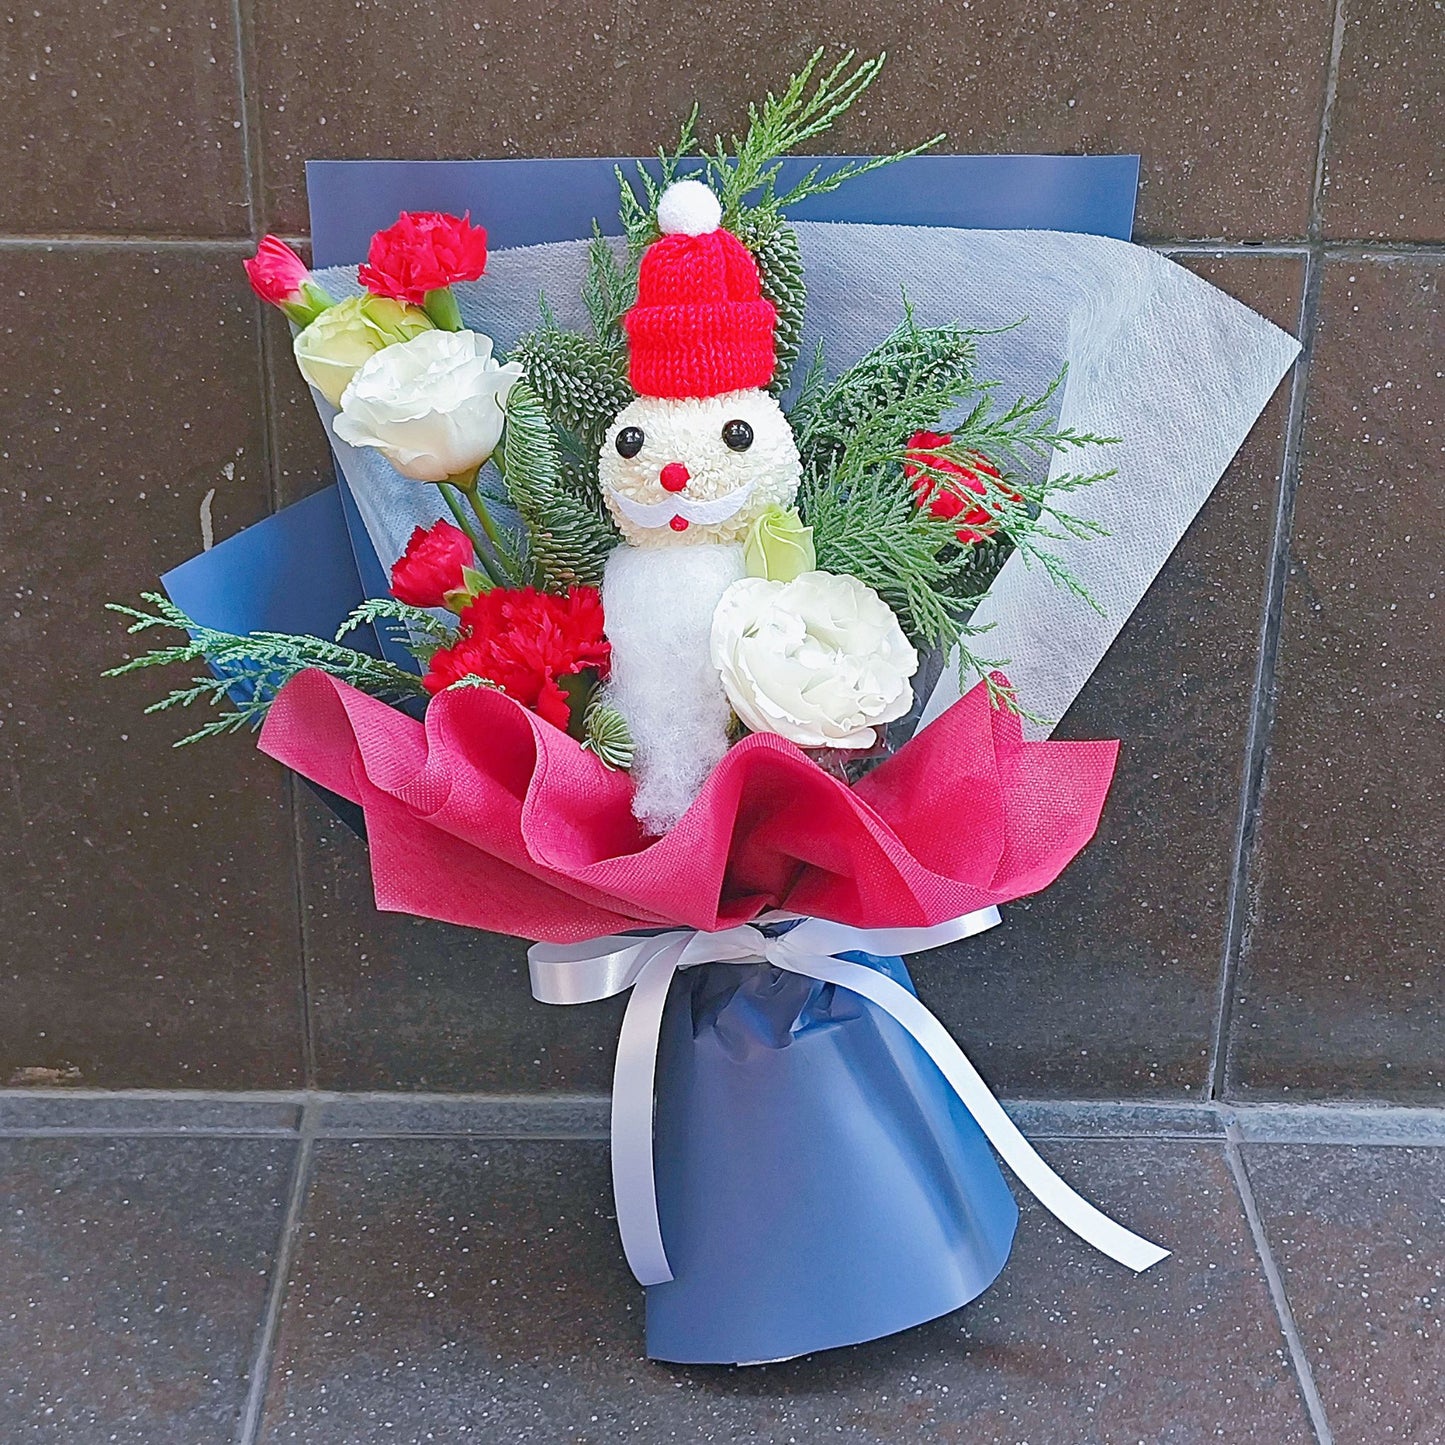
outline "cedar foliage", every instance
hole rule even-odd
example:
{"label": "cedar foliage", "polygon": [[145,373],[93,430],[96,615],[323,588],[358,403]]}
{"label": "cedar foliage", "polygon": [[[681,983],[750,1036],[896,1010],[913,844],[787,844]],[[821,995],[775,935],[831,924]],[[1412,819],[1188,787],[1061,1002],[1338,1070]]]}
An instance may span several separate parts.
{"label": "cedar foliage", "polygon": [[157,666],[176,664],[204,664],[216,668],[219,675],[193,677],[189,687],[178,688],[145,709],[148,714],[201,703],[228,709],[176,743],[178,747],[204,738],[259,727],[282,684],[309,667],[326,672],[392,704],[427,696],[420,677],[389,662],[319,638],[266,632],[236,635],[201,626],[162,594],[147,592],[141,598],[154,609],[152,613],[113,602],[106,609],[133,619],[127,633],[138,634],[160,626],[188,634],[188,642],[149,651],[106,671],[103,676],[114,677]]}

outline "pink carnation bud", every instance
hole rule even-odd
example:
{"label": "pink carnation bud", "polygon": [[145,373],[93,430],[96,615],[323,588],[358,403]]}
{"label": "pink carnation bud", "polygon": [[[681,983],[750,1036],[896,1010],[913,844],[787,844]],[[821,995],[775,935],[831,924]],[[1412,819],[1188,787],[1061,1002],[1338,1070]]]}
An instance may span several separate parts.
{"label": "pink carnation bud", "polygon": [[259,297],[272,305],[281,306],[296,299],[310,273],[303,259],[291,248],[276,236],[268,234],[260,242],[255,256],[243,263],[252,287]]}

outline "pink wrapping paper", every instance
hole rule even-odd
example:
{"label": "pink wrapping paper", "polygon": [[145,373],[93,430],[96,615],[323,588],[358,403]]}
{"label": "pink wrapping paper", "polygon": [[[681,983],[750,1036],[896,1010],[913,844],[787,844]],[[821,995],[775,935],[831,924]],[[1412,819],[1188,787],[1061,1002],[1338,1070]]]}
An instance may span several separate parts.
{"label": "pink wrapping paper", "polygon": [[1017,716],[991,707],[981,683],[853,788],[826,773],[792,744],[774,735],[751,735],[728,752],[680,823],[662,839],[644,836],[630,811],[631,780],[494,688],[459,688],[440,693],[420,722],[326,674],[308,670],[287,683],[272,706],[258,743],[263,752],[365,809],[377,907],[542,941],[575,942],[630,928],[665,925],[712,931],[749,921],[768,909],[783,909],[863,928],[931,925],[1047,887],[1094,833],[1116,762],[1117,742],[1027,742]]}

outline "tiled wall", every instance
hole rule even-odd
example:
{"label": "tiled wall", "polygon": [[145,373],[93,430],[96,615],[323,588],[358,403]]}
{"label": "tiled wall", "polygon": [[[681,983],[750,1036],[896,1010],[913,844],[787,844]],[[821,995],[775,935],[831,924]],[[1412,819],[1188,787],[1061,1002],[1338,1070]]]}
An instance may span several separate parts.
{"label": "tiled wall", "polygon": [[925,994],[1006,1094],[1440,1100],[1445,1064],[1441,824],[1445,405],[1439,289],[1445,225],[1439,130],[1445,25],[1433,0],[1219,0],[738,1],[714,12],[669,0],[542,0],[525,8],[495,0],[28,0],[0,9],[0,322],[0,547],[6,590],[0,739],[6,807],[0,850],[0,1085],[583,1091],[606,1087],[616,1009],[550,1010],[529,1001],[519,944],[372,912],[360,845],[242,740],[172,754],[173,720],[141,716],[154,679],[99,680],[122,643],[100,602],[140,591],[164,568],[324,481],[322,436],[293,376],[280,328],[251,301],[237,263],[265,229],[304,238],[306,156],[631,153],[663,140],[694,94],[719,126],[820,42],[892,53],[884,81],[836,137],[840,149],[879,150],[946,128],[956,150],[1142,151],[1141,235],[1303,336],[1307,368],[1284,384],[1201,517],[1063,726],[1067,735],[1122,735],[1127,749],[1100,839],[1055,889],[1011,910],[1007,928],[917,967]]}

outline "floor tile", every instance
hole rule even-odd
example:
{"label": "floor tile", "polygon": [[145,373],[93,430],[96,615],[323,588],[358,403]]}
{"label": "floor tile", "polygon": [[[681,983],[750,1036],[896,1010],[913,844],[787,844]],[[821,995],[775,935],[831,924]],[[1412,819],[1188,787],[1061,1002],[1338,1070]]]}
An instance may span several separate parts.
{"label": "floor tile", "polygon": [[609,1088],[623,999],[569,1008],[540,1004],[531,997],[524,941],[375,910],[366,847],[307,792],[297,794],[301,825],[301,862],[310,1003],[318,1086],[330,1089],[406,1089],[524,1093],[547,1090],[584,1091]]}
{"label": "floor tile", "polygon": [[[1122,754],[1099,834],[1050,889],[1006,908],[1003,927],[959,945],[920,956],[911,964],[925,999],[953,1031],[997,1090],[1006,1094],[1105,1098],[1198,1095],[1204,1085],[1215,1018],[1245,750],[1277,500],[1289,382],[1283,384],[1222,481],[1062,724],[1058,737],[1120,737]],[[1283,324],[1297,311],[1302,275],[1297,258],[1191,259],[1190,265]]]}
{"label": "floor tile", "polygon": [[[160,572],[266,514],[270,507],[253,301],[232,251],[109,246],[7,247],[4,341],[25,360],[0,379],[0,563],[10,600],[0,647],[0,671],[10,682],[0,706],[0,762],[9,812],[0,845],[0,991],[0,1084],[69,1083],[89,1087],[279,1087],[301,1082],[301,980],[288,790],[282,772],[241,735],[175,751],[170,744],[197,726],[194,714],[143,715],[145,706],[188,679],[183,669],[104,680],[101,670],[150,646],[102,607],[156,588]],[[59,314],[85,317],[85,345],[53,323]]]}
{"label": "floor tile", "polygon": [[877,89],[819,145],[823,149],[871,153],[912,146],[943,130],[950,150],[964,152],[1142,153],[1143,163],[1137,229],[1145,237],[1268,239],[1304,236],[1307,224],[1334,11],[1328,0],[1265,7],[1236,0],[1202,7],[1184,0],[1132,0],[1126,5],[1059,0],[1045,7],[1022,0],[964,0],[952,7],[925,0],[798,0],[786,6],[747,0],[710,14],[677,0],[622,7],[615,68],[603,82],[627,94],[622,153],[649,153],[671,141],[694,99],[701,103],[703,136],[742,128],[748,102],[783,85],[816,45],[890,57]]}
{"label": "floor tile", "polygon": [[270,1384],[262,1438],[267,1444],[364,1445],[384,1441],[633,1442],[948,1441],[989,1442],[1253,1441],[1300,1445],[1312,1440],[1228,1170],[1217,1145],[1077,1142],[1049,1146],[1050,1160],[1102,1204],[1177,1248],[1176,1256],[1139,1278],[1094,1255],[1029,1205],[1015,1254],[999,1285],[975,1305],[937,1322],[879,1342],[775,1366],[740,1369],[652,1365],[641,1357],[641,1295],[624,1268],[614,1232],[605,1144],[411,1141],[320,1142]]}
{"label": "floor tile", "polygon": [[294,1141],[173,1139],[0,1140],[0,1431],[6,1445],[232,1445],[249,1377],[272,1259],[284,1214]]}
{"label": "floor tile", "polygon": [[1291,1306],[1337,1445],[1440,1445],[1445,1439],[1445,1327],[1440,1306],[1445,1296],[1445,1149],[1288,1147],[1246,1146],[1246,1166],[1272,1253],[1281,1270]]}
{"label": "floor tile", "polygon": [[0,68],[0,231],[25,234],[100,233],[238,237],[250,232],[234,22],[230,5],[218,0],[30,0],[5,8],[4,66]]}
{"label": "floor tile", "polygon": [[388,157],[411,159],[614,153],[618,108],[612,39],[615,4],[597,0],[539,0],[524,13],[499,0],[463,5],[435,5],[415,0],[359,7],[353,0],[317,0],[303,10],[280,0],[259,0],[250,7],[264,174],[264,215],[267,228],[294,233],[307,230],[303,162],[313,158]]}
{"label": "floor tile", "polygon": [[1445,161],[1442,157],[1439,117],[1445,101],[1445,30],[1440,7],[1426,0],[1400,4],[1352,4],[1345,7],[1341,59],[1324,176],[1323,215],[1327,237],[1342,239],[1384,238],[1424,242],[1445,240]]}
{"label": "floor tile", "polygon": [[1440,595],[1445,566],[1445,509],[1439,484],[1440,418],[1445,415],[1440,297],[1445,269],[1437,265],[1339,260],[1326,264],[1305,427],[1275,688],[1276,701],[1251,880],[1251,915],[1235,1010],[1230,1089],[1239,1097],[1342,1096],[1438,1104],[1445,1086],[1440,1038],[1445,1012],[1445,870],[1438,845],[1445,764],[1440,682],[1445,663]]}

